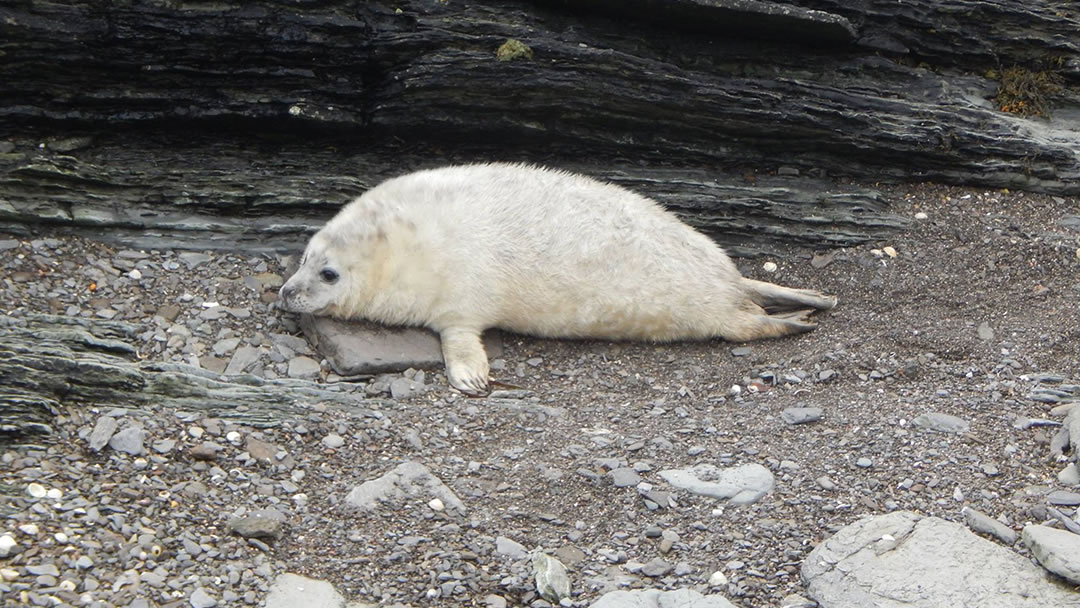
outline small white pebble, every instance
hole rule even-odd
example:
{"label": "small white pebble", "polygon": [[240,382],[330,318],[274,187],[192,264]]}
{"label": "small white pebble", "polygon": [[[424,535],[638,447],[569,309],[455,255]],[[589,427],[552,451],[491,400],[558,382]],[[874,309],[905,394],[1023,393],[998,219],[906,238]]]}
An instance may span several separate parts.
{"label": "small white pebble", "polygon": [[31,497],[36,498],[45,498],[47,491],[45,487],[35,482],[36,483],[30,483],[27,487],[27,492]]}
{"label": "small white pebble", "polygon": [[923,220],[928,219],[928,214],[924,212],[917,212],[914,217],[918,220]]}
{"label": "small white pebble", "polygon": [[76,584],[71,580],[65,579],[59,583],[58,587],[62,590],[68,592],[74,592],[76,588]]}
{"label": "small white pebble", "polygon": [[58,532],[54,534],[54,538],[58,543],[63,544],[67,544],[69,540],[68,535],[62,532]]}
{"label": "small white pebble", "polygon": [[240,433],[236,431],[231,431],[226,434],[226,440],[235,445],[239,445],[241,443],[242,437]]}
{"label": "small white pebble", "polygon": [[769,261],[764,263],[762,267],[765,272],[772,273],[777,271],[778,267],[774,262]]}
{"label": "small white pebble", "polygon": [[876,257],[882,257],[884,256],[884,252],[882,250],[878,249],[872,249],[871,248],[870,253]]}
{"label": "small white pebble", "polygon": [[11,582],[16,580],[19,576],[19,571],[9,568],[0,569],[0,578],[7,582]]}
{"label": "small white pebble", "polygon": [[445,507],[444,503],[439,498],[435,498],[430,501],[427,505],[433,510],[439,512],[444,511]]}
{"label": "small white pebble", "polygon": [[883,253],[887,255],[891,258],[897,257],[898,253],[892,246],[887,246],[882,249]]}
{"label": "small white pebble", "polygon": [[50,499],[54,500],[58,500],[63,497],[63,493],[60,489],[56,488],[52,488],[46,491],[46,496]]}
{"label": "small white pebble", "polygon": [[720,571],[715,571],[709,578],[708,582],[710,586],[717,587],[725,586],[728,584],[728,580],[726,576]]}
{"label": "small white pebble", "polygon": [[132,269],[128,274],[129,278],[133,280],[139,280],[143,277],[142,276],[141,272],[137,269]]}
{"label": "small white pebble", "polygon": [[18,529],[25,534],[32,536],[38,535],[39,531],[39,527],[33,523],[25,524],[18,526]]}
{"label": "small white pebble", "polygon": [[142,470],[146,469],[149,465],[148,460],[144,458],[140,457],[133,460],[133,468],[136,470]]}
{"label": "small white pebble", "polygon": [[201,427],[195,426],[191,426],[186,432],[193,438],[198,439],[203,436],[205,431]]}

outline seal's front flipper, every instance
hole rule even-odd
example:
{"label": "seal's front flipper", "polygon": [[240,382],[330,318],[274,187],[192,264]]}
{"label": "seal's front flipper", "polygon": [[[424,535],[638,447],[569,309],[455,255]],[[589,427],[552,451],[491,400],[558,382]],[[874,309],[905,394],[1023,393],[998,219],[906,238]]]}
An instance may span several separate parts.
{"label": "seal's front flipper", "polygon": [[486,395],[489,391],[488,379],[489,367],[487,356],[482,344],[480,331],[463,328],[450,328],[440,332],[441,345],[448,378],[451,385],[464,393],[471,395]]}

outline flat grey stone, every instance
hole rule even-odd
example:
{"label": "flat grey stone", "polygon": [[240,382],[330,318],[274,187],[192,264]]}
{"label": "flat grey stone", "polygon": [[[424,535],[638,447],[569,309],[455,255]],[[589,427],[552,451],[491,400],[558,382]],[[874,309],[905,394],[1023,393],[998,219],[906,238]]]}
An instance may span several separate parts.
{"label": "flat grey stone", "polygon": [[722,595],[714,594],[706,596],[691,589],[681,589],[670,591],[662,591],[654,589],[630,591],[619,590],[606,593],[589,607],[594,608],[737,608]]}
{"label": "flat grey stone", "polygon": [[203,253],[193,252],[184,252],[179,254],[180,260],[187,266],[188,270],[192,270],[201,265],[212,260],[211,256]]}
{"label": "flat grey stone", "polygon": [[190,605],[194,608],[215,608],[217,605],[217,600],[210,595],[204,588],[198,586],[189,598]]}
{"label": "flat grey stone", "polygon": [[963,433],[970,431],[970,424],[966,421],[958,417],[947,414],[936,412],[920,414],[912,421],[915,425],[928,430],[945,433]]}
{"label": "flat grey stone", "polygon": [[290,378],[309,379],[314,379],[318,377],[321,372],[321,368],[318,362],[309,357],[300,355],[291,359],[288,364],[287,374]]}
{"label": "flat grey stone", "polygon": [[616,487],[630,487],[635,486],[641,482],[641,478],[633,468],[627,467],[620,467],[609,472],[609,476]]}
{"label": "flat grey stone", "polygon": [[816,407],[790,407],[784,409],[781,414],[781,419],[789,425],[803,424],[820,420],[823,416],[823,409]]}
{"label": "flat grey stone", "polygon": [[527,549],[519,543],[513,540],[503,536],[497,536],[495,540],[495,549],[497,554],[503,555],[515,560],[527,557],[528,553]]}
{"label": "flat grey stone", "polygon": [[700,464],[689,468],[660,471],[660,476],[671,485],[688,491],[692,493],[717,498],[726,499],[735,504],[748,504],[756,502],[774,487],[775,481],[771,472],[762,465],[752,463],[731,468],[723,469],[710,464]]}
{"label": "flat grey stone", "polygon": [[980,339],[986,341],[992,340],[995,335],[994,331],[987,322],[984,321],[978,325],[977,330],[977,334]]}
{"label": "flat grey stone", "polygon": [[275,540],[281,537],[284,524],[286,519],[284,514],[272,507],[257,510],[243,517],[231,518],[226,525],[229,530],[245,538],[267,539]]}
{"label": "flat grey stone", "polygon": [[91,450],[97,452],[104,448],[109,442],[119,425],[113,416],[100,416],[97,420],[89,438],[89,446]]}
{"label": "flat grey stone", "polygon": [[845,527],[816,547],[802,563],[802,578],[811,596],[824,608],[938,608],[946,606],[972,608],[1039,608],[1074,605],[1080,598],[1026,558],[995,542],[977,536],[961,525],[932,517],[922,517],[909,511],[897,511],[889,514],[862,519]]}
{"label": "flat grey stone", "polygon": [[408,498],[439,498],[446,507],[455,509],[464,515],[466,508],[464,503],[440,480],[432,474],[428,468],[417,462],[405,462],[379,478],[365,482],[352,490],[345,499],[346,504],[362,511],[371,511],[377,508],[380,504],[399,501]]}
{"label": "flat grey stone", "polygon": [[1062,485],[1073,486],[1080,485],[1080,472],[1075,463],[1069,463],[1062,471],[1058,473],[1057,478]]}
{"label": "flat grey stone", "polygon": [[427,387],[423,384],[412,379],[402,377],[394,380],[390,383],[390,389],[391,397],[396,400],[405,399],[409,398],[424,391]]}
{"label": "flat grey stone", "polygon": [[143,429],[136,426],[129,426],[116,433],[109,439],[108,444],[113,450],[125,453],[134,456],[140,456],[146,453],[144,442],[147,433]]}
{"label": "flat grey stone", "polygon": [[245,345],[238,348],[231,357],[224,371],[225,375],[235,375],[243,373],[260,358],[260,349],[249,345]]}
{"label": "flat grey stone", "polygon": [[[1067,580],[1075,585],[1080,585],[1080,536],[1066,530],[1057,529],[1039,525],[1027,525],[1023,530],[1022,537],[1025,544],[1043,567]],[[1074,596],[1074,602],[1080,603],[1080,596]]]}
{"label": "flat grey stone", "polygon": [[641,568],[641,573],[647,576],[656,578],[664,576],[668,574],[673,570],[673,566],[669,563],[661,558],[658,557],[651,560]]}
{"label": "flat grey stone", "polygon": [[344,445],[345,441],[343,437],[335,433],[331,433],[324,437],[321,442],[324,446],[330,449],[336,449],[341,447]]}
{"label": "flat grey stone", "polygon": [[265,608],[343,608],[346,603],[345,599],[329,582],[312,579],[289,573],[278,575],[271,586],[266,598]]}
{"label": "flat grey stone", "polygon": [[571,591],[571,585],[566,568],[559,560],[538,551],[533,556],[532,562],[535,585],[538,593],[545,599],[557,605],[562,599],[570,597]]}
{"label": "flat grey stone", "polygon": [[[437,334],[429,330],[418,328],[389,327],[364,321],[344,321],[309,315],[301,315],[301,326],[304,333],[322,356],[326,358],[334,372],[344,377],[389,372],[400,372],[410,368],[441,368],[443,364],[441,345]],[[489,359],[502,356],[502,336],[497,332],[486,332],[483,340]]]}
{"label": "flat grey stone", "polygon": [[1080,493],[1062,490],[1056,490],[1051,492],[1047,496],[1047,500],[1049,504],[1060,506],[1073,506],[1080,505]]}
{"label": "flat grey stone", "polygon": [[969,507],[964,507],[961,512],[968,527],[978,532],[993,536],[1008,545],[1014,544],[1017,539],[1017,534],[1013,529],[981,512]]}

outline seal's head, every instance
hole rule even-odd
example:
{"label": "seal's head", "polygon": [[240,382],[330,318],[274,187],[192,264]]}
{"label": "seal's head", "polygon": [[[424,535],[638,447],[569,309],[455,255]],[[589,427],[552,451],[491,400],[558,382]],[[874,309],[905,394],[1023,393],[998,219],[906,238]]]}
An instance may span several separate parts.
{"label": "seal's head", "polygon": [[311,238],[296,272],[279,290],[280,306],[287,311],[332,316],[345,316],[349,301],[358,293],[358,286],[353,285],[358,260],[348,254],[348,249],[333,232],[324,229]]}

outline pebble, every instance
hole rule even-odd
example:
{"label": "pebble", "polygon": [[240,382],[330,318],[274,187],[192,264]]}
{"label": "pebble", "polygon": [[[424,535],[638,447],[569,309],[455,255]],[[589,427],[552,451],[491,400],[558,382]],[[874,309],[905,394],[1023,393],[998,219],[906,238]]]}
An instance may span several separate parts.
{"label": "pebble", "polygon": [[233,518],[227,522],[227,529],[245,538],[268,539],[276,540],[281,537],[286,517],[274,507],[257,510],[246,516]]}
{"label": "pebble", "polygon": [[308,379],[315,379],[321,374],[321,367],[319,362],[309,357],[300,355],[291,359],[288,364],[287,374],[289,378]]}
{"label": "pebble", "polygon": [[335,433],[331,433],[324,437],[321,442],[326,448],[333,449],[337,449],[341,447],[345,444],[345,439],[341,436]]}
{"label": "pebble", "polygon": [[1051,492],[1047,496],[1047,500],[1051,505],[1064,506],[1075,506],[1080,505],[1080,493],[1062,490],[1056,490]]}
{"label": "pebble", "polygon": [[735,357],[744,357],[750,355],[752,351],[751,347],[747,346],[739,346],[731,349],[731,354]]}
{"label": "pebble", "polygon": [[964,433],[970,431],[970,424],[966,421],[958,417],[943,413],[937,412],[920,414],[912,421],[915,425],[928,430],[944,433]]}
{"label": "pebble", "polygon": [[622,467],[611,470],[608,474],[612,481],[615,487],[628,487],[635,486],[641,482],[641,478],[633,468],[627,467]]}
{"label": "pebble", "polygon": [[513,540],[503,536],[497,536],[495,540],[496,553],[500,554],[514,560],[523,559],[528,556],[528,552],[524,546]]}
{"label": "pebble", "polygon": [[26,492],[33,498],[37,499],[44,498],[47,493],[47,489],[39,483],[33,482],[27,485]]}
{"label": "pebble", "polygon": [[565,566],[557,559],[539,551],[534,554],[532,559],[534,580],[537,592],[545,599],[556,604],[566,598],[570,598],[571,584]]}
{"label": "pebble", "polygon": [[1017,539],[1017,533],[1009,527],[998,521],[970,507],[964,507],[961,512],[966,524],[972,529],[978,532],[995,537],[1003,542],[1007,545],[1011,545],[1015,543]]}
{"label": "pebble", "polygon": [[1080,472],[1075,463],[1070,463],[1056,475],[1060,483],[1067,486],[1073,486],[1080,485]]}
{"label": "pebble", "polygon": [[6,558],[18,552],[18,544],[14,538],[10,535],[5,534],[5,535],[0,536],[0,558]]}
{"label": "pebble", "polygon": [[782,420],[790,425],[804,424],[821,420],[823,416],[823,412],[822,408],[816,407],[790,407],[784,409],[781,414]]}
{"label": "pebble", "polygon": [[1067,531],[1040,525],[1028,525],[1023,529],[1022,536],[1024,543],[1043,567],[1067,580],[1073,585],[1080,585],[1080,536]]}
{"label": "pebble", "polygon": [[146,434],[144,430],[136,426],[129,426],[112,435],[108,443],[109,447],[116,451],[125,453],[134,456],[140,456],[146,453],[144,445]]}
{"label": "pebble", "polygon": [[855,465],[861,468],[868,468],[873,466],[873,463],[871,459],[867,457],[861,457],[857,459]]}
{"label": "pebble", "polygon": [[189,599],[192,608],[214,608],[217,604],[217,600],[210,595],[204,588],[198,587],[191,595]]}
{"label": "pebble", "polygon": [[713,572],[710,576],[708,580],[708,585],[715,587],[722,587],[728,585],[728,579],[725,574],[721,571],[718,570]]}
{"label": "pebble", "polygon": [[97,452],[103,449],[109,442],[113,435],[117,431],[118,424],[115,418],[111,416],[100,416],[97,421],[89,437],[89,448],[93,451]]}
{"label": "pebble", "polygon": [[661,558],[654,558],[642,566],[641,571],[644,575],[655,578],[664,576],[672,572],[674,567],[669,563]]}

